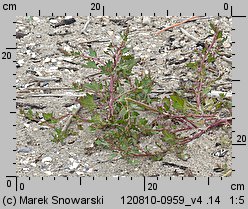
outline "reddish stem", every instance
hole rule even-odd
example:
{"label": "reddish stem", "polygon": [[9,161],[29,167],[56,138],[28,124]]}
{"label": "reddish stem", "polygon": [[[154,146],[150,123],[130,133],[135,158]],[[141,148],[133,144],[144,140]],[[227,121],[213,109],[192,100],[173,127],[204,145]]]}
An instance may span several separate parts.
{"label": "reddish stem", "polygon": [[113,116],[114,112],[114,85],[115,79],[114,77],[116,76],[112,75],[111,74],[110,81],[109,92],[110,92],[109,107],[109,118],[111,118]]}
{"label": "reddish stem", "polygon": [[196,92],[196,98],[197,106],[200,111],[202,111],[201,108],[201,101],[202,87],[204,83],[203,82],[203,78],[201,76],[202,70],[203,72],[204,63],[205,63],[210,52],[217,40],[218,32],[218,30],[217,30],[214,35],[212,42],[209,46],[204,55],[201,61],[200,65],[198,69],[198,77],[199,75],[198,80],[199,78],[198,83],[198,84]]}
{"label": "reddish stem", "polygon": [[205,133],[209,130],[211,129],[227,123],[231,124],[229,123],[233,120],[229,118],[224,118],[226,119],[220,119],[216,121],[203,130],[202,130],[199,132],[190,137],[188,137],[179,142],[179,144],[185,144],[195,139],[200,137],[201,135]]}
{"label": "reddish stem", "polygon": [[105,62],[96,57],[92,57],[84,54],[82,54],[82,58],[83,56],[84,58],[89,59],[99,64],[104,65],[105,65]]}

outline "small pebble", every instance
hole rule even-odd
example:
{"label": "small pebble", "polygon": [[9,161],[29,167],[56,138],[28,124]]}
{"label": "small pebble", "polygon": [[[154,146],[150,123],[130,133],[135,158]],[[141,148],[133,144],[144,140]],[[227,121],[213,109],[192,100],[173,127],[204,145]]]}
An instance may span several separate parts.
{"label": "small pebble", "polygon": [[32,151],[33,150],[29,147],[20,147],[22,148],[18,149],[18,153],[22,152],[23,153],[28,153]]}
{"label": "small pebble", "polygon": [[30,126],[30,124],[26,123],[22,124],[27,128],[31,127]]}
{"label": "small pebble", "polygon": [[36,58],[36,54],[34,53],[32,53],[31,58]]}
{"label": "small pebble", "polygon": [[164,63],[164,59],[160,57],[158,57],[156,61],[157,66],[158,65],[162,65]]}
{"label": "small pebble", "polygon": [[84,176],[85,174],[85,173],[80,171],[76,171],[76,174],[80,176]]}
{"label": "small pebble", "polygon": [[53,66],[48,69],[52,71],[58,70],[58,67],[57,66]]}
{"label": "small pebble", "polygon": [[34,163],[30,163],[31,166],[36,167],[36,164]]}
{"label": "small pebble", "polygon": [[77,169],[77,168],[79,165],[80,164],[76,162],[72,162],[74,163],[70,166],[69,167],[70,170],[74,170]]}
{"label": "small pebble", "polygon": [[52,158],[50,157],[46,157],[42,159],[42,163],[49,162],[53,161],[52,160]]}
{"label": "small pebble", "polygon": [[20,60],[18,60],[17,63],[20,67],[23,66],[24,62],[24,60],[22,59]]}
{"label": "small pebble", "polygon": [[22,168],[23,171],[29,171],[29,168]]}
{"label": "small pebble", "polygon": [[46,59],[45,57],[44,63],[47,63],[51,61],[51,59],[47,57]]}
{"label": "small pebble", "polygon": [[143,19],[142,24],[145,25],[150,25],[151,23],[151,18],[148,16],[144,16]]}
{"label": "small pebble", "polygon": [[45,171],[44,173],[49,176],[53,174],[52,173],[51,171]]}
{"label": "small pebble", "polygon": [[34,21],[39,22],[40,22],[40,18],[39,17],[35,17],[34,15],[33,19]]}
{"label": "small pebble", "polygon": [[58,20],[54,19],[52,19],[51,18],[50,23],[54,24],[58,23]]}
{"label": "small pebble", "polygon": [[52,58],[51,61],[53,63],[54,63],[58,61],[54,58]]}

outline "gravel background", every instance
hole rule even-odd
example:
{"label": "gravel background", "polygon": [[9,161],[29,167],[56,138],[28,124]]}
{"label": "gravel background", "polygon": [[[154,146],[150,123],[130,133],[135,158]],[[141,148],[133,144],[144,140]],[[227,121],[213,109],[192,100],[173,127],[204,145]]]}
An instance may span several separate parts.
{"label": "gravel background", "polygon": [[[153,96],[161,97],[175,90],[179,90],[182,84],[190,83],[194,75],[184,66],[195,57],[193,51],[197,43],[182,32],[181,28],[185,29],[189,34],[202,41],[211,40],[208,36],[210,31],[209,24],[210,20],[219,25],[227,39],[224,45],[226,58],[231,60],[231,18],[225,17],[203,19],[187,23],[181,26],[157,35],[154,34],[164,27],[183,20],[188,17],[92,17],[86,31],[82,33],[87,17],[74,17],[76,22],[66,25],[61,25],[70,17],[17,17],[17,76],[16,80],[17,94],[17,108],[32,108],[34,112],[53,112],[57,117],[71,112],[75,98],[70,96],[73,92],[70,88],[73,82],[82,81],[95,72],[89,69],[85,69],[76,64],[80,59],[71,57],[66,57],[63,51],[87,51],[90,46],[97,51],[102,57],[103,51],[111,41],[120,39],[119,34],[129,24],[130,30],[129,40],[134,53],[140,60],[139,65],[133,69],[137,75],[145,73],[150,70],[156,82],[155,92]],[[162,161],[154,162],[145,158],[139,159],[138,163],[134,165],[122,159],[109,160],[110,151],[95,149],[92,144],[96,138],[95,134],[87,130],[87,123],[77,136],[69,136],[65,145],[51,143],[52,131],[48,128],[27,120],[21,115],[17,113],[17,176],[24,176],[223,176],[231,166],[231,128],[224,128],[211,131],[189,144],[186,150],[190,158],[185,161],[179,159],[172,154],[167,154]],[[215,90],[231,93],[231,63],[219,57],[216,61],[216,78],[219,72],[224,74],[221,80],[216,82]],[[34,94],[64,94],[64,97],[30,97]],[[35,87],[59,87],[59,90],[46,91],[42,90],[28,90]],[[37,81],[37,77],[51,77],[56,80],[42,82]],[[214,156],[213,153],[225,149],[225,157]]]}

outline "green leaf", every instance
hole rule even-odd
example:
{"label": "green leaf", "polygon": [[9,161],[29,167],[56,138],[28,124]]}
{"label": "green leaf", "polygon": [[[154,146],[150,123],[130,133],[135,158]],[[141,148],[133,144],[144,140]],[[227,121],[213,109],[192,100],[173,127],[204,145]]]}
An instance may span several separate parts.
{"label": "green leaf", "polygon": [[208,63],[212,63],[217,59],[214,57],[210,54],[209,54],[207,59]]}
{"label": "green leaf", "polygon": [[118,63],[118,67],[117,70],[122,73],[124,77],[131,75],[131,71],[133,67],[137,64],[137,62],[134,57],[133,55],[125,55],[121,57],[121,60],[119,64]]}
{"label": "green leaf", "polygon": [[96,105],[94,101],[94,96],[87,93],[86,96],[82,97],[80,97],[79,101],[82,106],[83,107],[91,111],[93,111],[96,107]]}
{"label": "green leaf", "polygon": [[34,114],[32,110],[33,109],[29,109],[27,113],[25,115],[29,120],[33,120],[34,118]]}
{"label": "green leaf", "polygon": [[221,99],[224,99],[226,95],[226,93],[220,93],[219,95]]}
{"label": "green leaf", "polygon": [[43,117],[45,120],[46,121],[50,123],[53,123],[54,124],[58,122],[58,120],[54,118],[53,113],[43,113],[43,115],[42,113]]}
{"label": "green leaf", "polygon": [[164,130],[162,132],[164,136],[162,139],[162,141],[163,141],[171,145],[175,145],[176,143],[176,135],[172,133],[168,132],[170,131]]}
{"label": "green leaf", "polygon": [[194,70],[198,68],[198,63],[196,62],[191,62],[185,65],[188,66],[186,67],[193,69]]}
{"label": "green leaf", "polygon": [[148,122],[149,121],[145,118],[140,118],[139,120],[139,124],[143,126],[147,124]]}
{"label": "green leaf", "polygon": [[215,26],[213,22],[210,22],[210,26],[213,31],[216,32],[217,31],[217,27]]}
{"label": "green leaf", "polygon": [[100,66],[100,69],[102,69],[102,73],[107,74],[105,75],[110,75],[110,74],[112,71],[113,62],[109,60],[108,60],[106,64],[104,65],[106,66]]}
{"label": "green leaf", "polygon": [[221,39],[222,37],[222,31],[219,31],[217,35],[217,39]]}
{"label": "green leaf", "polygon": [[81,54],[82,53],[77,51],[73,51],[69,54],[72,56],[80,56]]}
{"label": "green leaf", "polygon": [[96,51],[95,51],[91,48],[89,48],[89,55],[92,57],[97,57],[97,55]]}
{"label": "green leaf", "polygon": [[156,155],[151,156],[151,160],[154,161],[162,161],[163,160],[163,156],[158,154]]}
{"label": "green leaf", "polygon": [[100,84],[96,82],[94,82],[90,83],[84,84],[84,87],[92,90],[98,92],[101,88],[101,84]]}
{"label": "green leaf", "polygon": [[123,107],[119,113],[120,116],[123,117],[125,116],[128,112],[126,108],[127,107]]}
{"label": "green leaf", "polygon": [[122,49],[122,54],[124,54],[128,52],[129,52],[130,49],[126,47]]}
{"label": "green leaf", "polygon": [[164,106],[165,110],[168,111],[170,110],[171,100],[169,98],[165,97],[164,97],[162,101]]}
{"label": "green leaf", "polygon": [[225,38],[222,38],[221,43],[222,45],[227,39],[227,37],[223,37]]}
{"label": "green leaf", "polygon": [[43,114],[43,118],[47,121],[51,120],[53,117],[53,113],[43,113],[42,116]]}
{"label": "green leaf", "polygon": [[185,106],[185,100],[178,95],[179,94],[174,93],[174,94],[170,96],[170,97],[173,102],[173,107],[178,110],[184,110]]}
{"label": "green leaf", "polygon": [[136,118],[136,117],[140,115],[138,112],[134,111],[132,111],[131,114],[132,116]]}
{"label": "green leaf", "polygon": [[102,123],[102,119],[100,115],[98,114],[94,114],[96,115],[92,116],[90,122],[97,124],[98,124]]}
{"label": "green leaf", "polygon": [[203,94],[206,95],[211,91],[211,87],[205,87],[207,88],[203,89]]}
{"label": "green leaf", "polygon": [[52,141],[57,143],[59,142],[63,142],[65,138],[66,139],[68,136],[68,132],[62,131],[62,128],[55,128],[55,133],[53,134],[53,138],[54,137]]}
{"label": "green leaf", "polygon": [[88,61],[87,64],[81,66],[83,67],[97,69],[99,69],[95,62],[93,61]]}
{"label": "green leaf", "polygon": [[117,155],[118,157],[118,154],[114,152],[110,155],[109,160],[113,160]]}
{"label": "green leaf", "polygon": [[103,139],[96,139],[94,143],[99,146],[107,147],[108,148],[109,147],[109,143],[107,142]]}

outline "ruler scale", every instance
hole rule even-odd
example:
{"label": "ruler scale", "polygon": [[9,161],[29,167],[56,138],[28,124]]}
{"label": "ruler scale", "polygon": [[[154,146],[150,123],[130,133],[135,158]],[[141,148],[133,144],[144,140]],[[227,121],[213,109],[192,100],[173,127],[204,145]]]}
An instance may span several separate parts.
{"label": "ruler scale", "polygon": [[[22,1],[13,0],[11,1],[1,1],[0,6],[1,28],[1,53],[2,57],[1,62],[1,119],[1,171],[0,180],[1,208],[14,206],[18,208],[123,208],[182,208],[186,207],[197,208],[247,208],[247,160],[248,155],[247,148],[247,98],[246,94],[248,82],[248,78],[246,58],[247,42],[247,5],[246,1],[238,2],[233,0],[219,1],[203,1],[190,0],[182,2],[174,1],[166,2],[162,1],[112,1],[108,0],[96,1],[73,1],[69,2],[61,1],[45,1],[35,2],[30,0]],[[232,22],[232,100],[233,119],[232,128],[232,177],[221,177],[143,177],[16,177],[16,139],[15,132],[16,126],[15,121],[16,107],[15,91],[16,61],[15,54],[16,50],[15,33],[16,16],[68,16],[76,16],[193,16],[232,16]]]}

